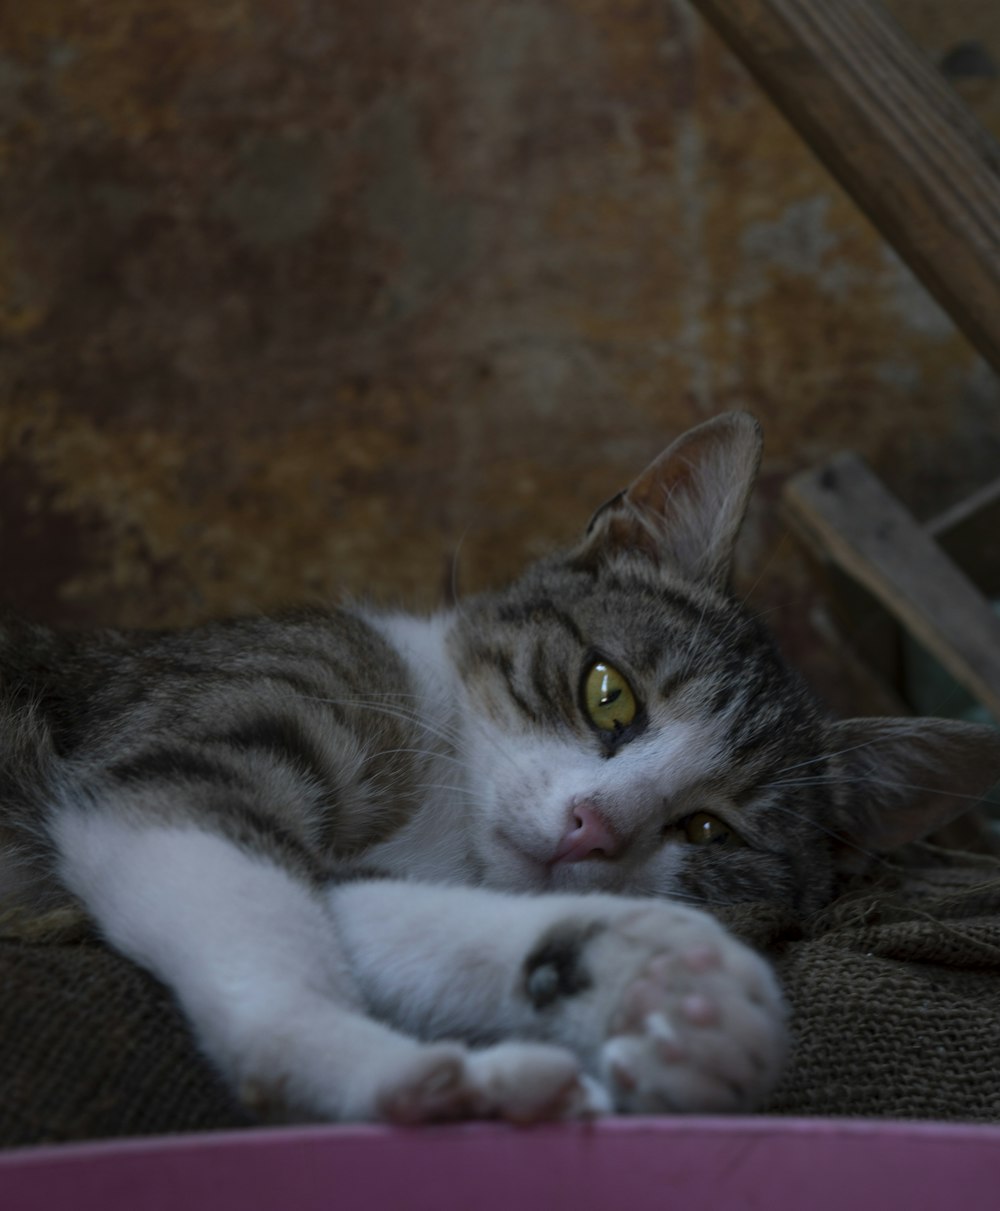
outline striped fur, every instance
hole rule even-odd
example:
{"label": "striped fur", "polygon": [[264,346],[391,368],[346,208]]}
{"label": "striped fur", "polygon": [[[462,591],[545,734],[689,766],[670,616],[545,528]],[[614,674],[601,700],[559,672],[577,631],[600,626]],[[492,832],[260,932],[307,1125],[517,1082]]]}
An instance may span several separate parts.
{"label": "striped fur", "polygon": [[[811,912],[830,899],[845,848],[856,856],[918,836],[963,807],[1000,775],[1000,745],[993,730],[934,721],[830,721],[780,659],[770,635],[728,591],[729,563],[761,453],[756,422],[731,413],[686,434],[596,515],[579,545],[531,566],[516,582],[428,618],[350,607],[213,623],[182,632],[60,634],[8,617],[0,628],[0,896],[39,907],[77,898],[115,945],[172,984],[207,1049],[237,1082],[279,1087],[311,1113],[334,1117],[451,1115],[487,1105],[514,1116],[520,1103],[494,1090],[499,1073],[532,1073],[536,1118],[565,1105],[576,1068],[563,1053],[527,1051],[468,1060],[450,1051],[407,1052],[416,1045],[366,1021],[334,935],[338,890],[384,878],[527,894],[518,928],[533,928],[532,893],[599,893],[680,900],[704,907],[760,900]],[[595,726],[585,709],[584,678],[596,660],[613,664],[634,692],[635,716],[609,730]],[[359,971],[366,927],[395,938],[387,910],[378,925],[340,922]],[[681,1108],[714,1108],[719,1081],[710,1072]],[[772,1071],[781,1033],[781,1008],[773,997],[764,1069]],[[466,1073],[447,1106],[435,1100],[444,1069]],[[443,963],[429,1000],[452,996],[453,970]],[[384,1068],[392,1095],[366,1085],[358,1073]],[[332,1058],[326,1041],[334,1029],[343,1033],[345,1052]],[[351,1047],[368,1048],[362,1068],[347,1069]],[[341,901],[377,905],[378,890]],[[333,929],[327,951],[316,950],[327,919]],[[290,1059],[275,1060],[276,1038],[286,1039]],[[233,1001],[231,988],[255,989],[245,1003]],[[469,962],[468,980],[488,961],[481,955]],[[762,1036],[747,1009],[747,1038]],[[470,914],[496,903],[469,899]],[[708,817],[714,841],[694,827]],[[446,954],[447,921],[436,951]]]}
{"label": "striped fur", "polygon": [[[944,807],[887,793],[897,816],[918,815],[924,831],[967,797],[990,783],[998,758],[994,733],[943,723],[906,752],[913,727],[899,721],[892,736],[830,725],[797,678],[784,667],[767,632],[725,589],[730,556],[760,455],[755,423],[736,413],[692,431],[598,513],[579,546],[536,564],[511,586],[464,601],[453,611],[427,620],[350,608],[219,622],[182,632],[59,634],[11,618],[0,624],[0,699],[6,747],[0,751],[0,824],[21,862],[44,875],[54,862],[45,822],[66,801],[97,804],[131,818],[201,822],[243,847],[267,853],[315,884],[350,873],[352,862],[402,875],[530,890],[577,889],[688,895],[710,905],[754,898],[813,908],[829,897],[843,841],[866,847],[876,811],[865,785],[877,782],[881,749],[894,784],[932,785]],[[628,676],[641,703],[640,719],[621,738],[594,731],[580,705],[583,668],[599,655]],[[575,797],[594,802],[628,843],[621,855],[552,870],[546,862],[568,823]],[[718,814],[742,844],[686,846],[675,825],[698,810]],[[667,769],[658,758],[679,728],[699,745]]]}

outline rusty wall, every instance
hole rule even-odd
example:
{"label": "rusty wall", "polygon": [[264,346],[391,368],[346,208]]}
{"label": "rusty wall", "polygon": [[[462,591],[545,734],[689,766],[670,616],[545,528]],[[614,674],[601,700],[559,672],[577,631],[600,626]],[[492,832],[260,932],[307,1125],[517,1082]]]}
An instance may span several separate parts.
{"label": "rusty wall", "polygon": [[[0,563],[3,597],[40,618],[68,623],[170,624],[349,590],[431,605],[446,591],[456,553],[463,588],[489,584],[576,527],[678,430],[725,407],[748,407],[764,421],[769,444],[763,486],[742,552],[741,573],[792,648],[809,658],[808,591],[799,555],[772,507],[783,478],[846,444],[858,448],[916,509],[929,514],[994,475],[1000,465],[1000,392],[994,379],[684,0],[383,0],[375,6],[323,0],[35,0],[0,12]],[[895,12],[992,130],[1000,133],[1000,17],[992,0],[895,0]]]}

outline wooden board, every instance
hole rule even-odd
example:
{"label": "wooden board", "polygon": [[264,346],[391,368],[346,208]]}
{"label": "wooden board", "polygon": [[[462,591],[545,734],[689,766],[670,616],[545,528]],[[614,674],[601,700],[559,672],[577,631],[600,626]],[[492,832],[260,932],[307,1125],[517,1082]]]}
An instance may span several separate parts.
{"label": "wooden board", "polygon": [[806,472],[792,479],[785,489],[785,502],[792,521],[811,544],[869,590],[929,650],[950,674],[1000,719],[1000,623],[986,599],[856,454],[844,453],[818,470]]}
{"label": "wooden board", "polygon": [[977,348],[1000,371],[1000,147],[908,39],[877,0],[693,0],[697,8],[715,26],[800,134]]}

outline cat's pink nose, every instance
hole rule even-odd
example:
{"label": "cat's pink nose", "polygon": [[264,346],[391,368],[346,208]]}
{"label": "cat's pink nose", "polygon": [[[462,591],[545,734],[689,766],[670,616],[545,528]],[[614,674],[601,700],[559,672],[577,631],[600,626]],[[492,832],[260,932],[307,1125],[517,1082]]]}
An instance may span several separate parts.
{"label": "cat's pink nose", "polygon": [[572,807],[570,825],[557,847],[550,864],[577,862],[592,857],[612,858],[619,852],[621,845],[619,837],[594,806],[586,802],[579,802]]}

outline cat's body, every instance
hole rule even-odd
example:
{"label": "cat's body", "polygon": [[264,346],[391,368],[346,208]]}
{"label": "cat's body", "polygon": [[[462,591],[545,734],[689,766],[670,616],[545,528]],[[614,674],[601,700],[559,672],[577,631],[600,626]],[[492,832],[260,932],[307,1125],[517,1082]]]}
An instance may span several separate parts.
{"label": "cat's body", "polygon": [[[784,1048],[784,1007],[767,967],[692,905],[772,900],[809,912],[830,898],[841,844],[883,848],[925,830],[944,814],[955,761],[971,794],[1000,770],[1000,744],[987,729],[894,721],[830,724],[779,660],[766,633],[726,591],[729,560],[759,458],[759,436],[750,418],[730,415],[690,432],[597,516],[579,547],[536,565],[511,586],[427,619],[356,608],[220,623],[177,634],[60,636],[11,620],[0,632],[0,820],[9,845],[0,865],[0,890],[25,902],[54,903],[67,893],[83,904],[111,943],[172,986],[204,1048],[249,1100],[312,1116],[403,1119],[488,1115],[527,1119],[600,1110],[718,1110],[752,1104],[772,1083]],[[887,788],[883,814],[871,782],[925,787],[922,798]]]}

